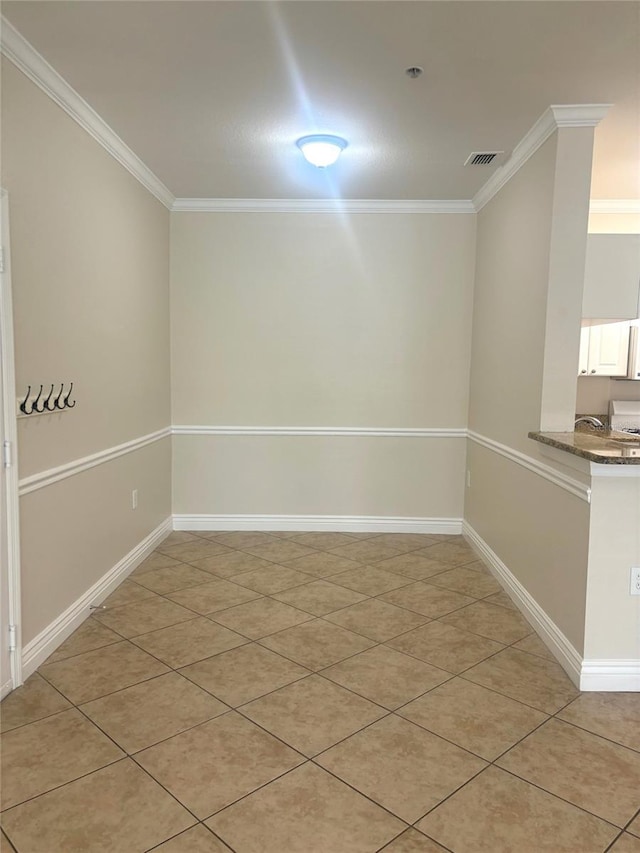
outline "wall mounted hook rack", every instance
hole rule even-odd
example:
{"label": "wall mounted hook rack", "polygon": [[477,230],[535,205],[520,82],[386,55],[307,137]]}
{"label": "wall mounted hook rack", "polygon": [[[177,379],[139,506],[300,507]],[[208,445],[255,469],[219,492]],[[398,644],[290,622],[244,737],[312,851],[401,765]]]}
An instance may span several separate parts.
{"label": "wall mounted hook rack", "polygon": [[43,399],[44,384],[40,385],[37,395],[32,393],[32,386],[29,384],[25,397],[17,400],[18,418],[27,417],[65,411],[76,407],[76,400],[71,400],[74,382],[71,382],[67,391],[65,393],[65,383],[61,383],[59,392],[55,393],[56,384],[52,383],[47,395]]}

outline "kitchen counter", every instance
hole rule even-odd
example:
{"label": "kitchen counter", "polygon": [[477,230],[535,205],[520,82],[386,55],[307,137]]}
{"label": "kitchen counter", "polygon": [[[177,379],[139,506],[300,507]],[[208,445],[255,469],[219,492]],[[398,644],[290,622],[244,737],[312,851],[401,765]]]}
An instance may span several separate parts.
{"label": "kitchen counter", "polygon": [[[528,432],[528,437],[541,443],[594,462],[602,464],[621,465],[640,465],[640,436],[630,440],[629,434],[609,430],[579,429],[573,432]],[[616,441],[615,438],[623,438],[627,441]]]}

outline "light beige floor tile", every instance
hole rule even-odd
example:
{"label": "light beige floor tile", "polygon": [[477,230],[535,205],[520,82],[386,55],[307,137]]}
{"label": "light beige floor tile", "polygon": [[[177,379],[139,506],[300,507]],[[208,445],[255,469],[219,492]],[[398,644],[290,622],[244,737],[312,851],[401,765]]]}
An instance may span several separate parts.
{"label": "light beige floor tile", "polygon": [[278,564],[317,553],[312,549],[295,543],[289,540],[283,539],[278,539],[272,542],[244,548],[242,549],[256,556]]}
{"label": "light beige floor tile", "polygon": [[236,707],[295,681],[309,674],[308,670],[256,644],[248,644],[196,663],[181,670],[182,674],[232,707]]}
{"label": "light beige floor tile", "polygon": [[459,678],[455,678],[403,707],[397,713],[434,733],[487,760],[492,761],[547,719],[545,714],[487,689]]}
{"label": "light beige floor tile", "polygon": [[309,575],[305,575],[307,582],[303,585],[277,593],[273,597],[280,601],[291,605],[317,616],[322,616],[341,609],[358,602],[366,600],[366,596],[324,580],[310,581]]}
{"label": "light beige floor tile", "polygon": [[492,575],[489,568],[481,559],[477,559],[469,563],[464,563],[464,569],[471,570],[490,575]]}
{"label": "light beige floor tile", "polygon": [[352,543],[353,539],[347,534],[332,532],[309,532],[311,533],[295,534],[289,540],[298,544],[316,549],[327,550]]}
{"label": "light beige floor tile", "polygon": [[403,552],[399,549],[383,544],[378,544],[378,537],[374,538],[355,542],[345,546],[341,546],[331,551],[336,556],[354,560],[360,563],[367,564],[376,562],[396,556]]}
{"label": "light beige floor tile", "polygon": [[380,853],[448,853],[445,849],[416,830],[409,829],[384,848]]}
{"label": "light beige floor tile", "polygon": [[131,754],[164,740],[227,711],[228,707],[205,691],[177,673],[168,673],[81,706],[83,712],[124,750]]}
{"label": "light beige floor tile", "polygon": [[462,564],[477,561],[478,555],[467,545],[463,542],[449,541],[433,545],[421,550],[419,553],[429,559],[433,559],[454,565]]}
{"label": "light beige floor tile", "polygon": [[478,602],[448,615],[441,617],[439,621],[508,645],[529,635],[532,629],[528,622],[517,612],[481,601]]}
{"label": "light beige floor tile", "polygon": [[121,641],[122,637],[89,616],[47,659],[47,663],[53,662],[107,646]]}
{"label": "light beige floor tile", "polygon": [[196,541],[166,547],[163,545],[157,550],[164,554],[180,561],[190,563],[196,560],[200,560],[214,555],[227,553],[231,550],[226,546],[212,540],[208,540],[200,538]]}
{"label": "light beige floor tile", "polygon": [[460,608],[473,603],[474,599],[449,590],[437,587],[425,582],[416,582],[385,594],[381,596],[381,600],[398,605],[431,618],[436,618],[447,614]]}
{"label": "light beige floor tile", "polygon": [[321,755],[315,761],[405,821],[414,822],[486,766],[484,761],[407,721],[391,715],[349,738]]}
{"label": "light beige floor tile", "polygon": [[464,674],[465,678],[550,714],[555,713],[577,696],[578,692],[560,666],[555,661],[551,661],[513,649],[505,649],[497,655],[479,664]]}
{"label": "light beige floor tile", "polygon": [[220,555],[216,555],[199,560],[191,561],[190,565],[221,578],[230,578],[237,574],[262,568],[268,568],[272,563],[254,556],[243,551],[230,551]]}
{"label": "light beige floor tile", "polygon": [[377,599],[369,599],[362,602],[326,616],[326,619],[347,629],[363,635],[377,642],[383,642],[394,637],[407,632],[428,622],[428,618],[418,614]]}
{"label": "light beige floor tile", "polygon": [[534,633],[533,633],[514,644],[514,648],[527,652],[531,654],[534,654],[552,661],[556,659],[553,654],[538,636]]}
{"label": "light beige floor tile", "polygon": [[161,597],[157,597],[99,612],[94,618],[102,624],[112,629],[124,637],[128,638],[194,618],[193,612]]}
{"label": "light beige floor tile", "polygon": [[5,732],[50,716],[71,707],[70,703],[54,688],[37,673],[33,673],[24,684],[16,689],[3,700],[0,706],[0,731]]}
{"label": "light beige floor tile", "polygon": [[137,583],[149,590],[162,595],[203,584],[211,581],[211,575],[187,564],[180,564],[179,566],[160,569],[146,573],[138,577]]}
{"label": "light beige floor tile", "polygon": [[70,709],[50,717],[5,733],[0,738],[2,757],[2,810],[6,809],[80,777],[115,761],[123,756],[122,751],[76,709]]}
{"label": "light beige floor tile", "polygon": [[211,580],[211,575],[209,575],[210,582],[199,586],[170,593],[168,597],[173,601],[201,615],[206,615],[259,598],[261,594],[225,580]]}
{"label": "light beige floor tile", "polygon": [[375,538],[378,545],[387,545],[403,553],[408,553],[412,551],[418,550],[436,543],[436,540],[429,535],[425,534],[407,533],[382,533]]}
{"label": "light beige floor tile", "polygon": [[602,853],[618,832],[615,827],[497,768],[490,767],[444,802],[417,824],[417,828],[456,853],[559,853]]}
{"label": "light beige floor tile", "polygon": [[450,564],[435,560],[429,559],[414,552],[409,553],[383,560],[376,564],[378,568],[398,573],[416,580],[423,580],[451,569]]}
{"label": "light beige floor tile", "polygon": [[504,648],[498,643],[438,622],[432,622],[408,633],[387,641],[386,645],[430,663],[447,671],[458,674]]}
{"label": "light beige floor tile", "polygon": [[640,803],[640,754],[561,721],[551,720],[514,747],[497,762],[499,766],[608,821],[622,827],[634,816]]}
{"label": "light beige floor tile", "polygon": [[8,811],[2,817],[4,827],[20,851],[33,853],[142,853],[194,824],[194,818],[129,758],[89,775]]}
{"label": "light beige floor tile", "polygon": [[315,577],[328,577],[353,569],[359,568],[361,564],[357,561],[343,558],[327,552],[316,552],[304,557],[287,562],[287,566]]}
{"label": "light beige floor tile", "polygon": [[211,618],[251,639],[259,639],[310,620],[313,618],[310,614],[279,601],[268,598],[262,598],[211,615]]}
{"label": "light beige floor tile", "polygon": [[434,585],[445,588],[479,599],[503,590],[500,584],[490,575],[460,566],[430,577],[429,582]]}
{"label": "light beige floor tile", "polygon": [[218,839],[204,826],[200,824],[168,841],[162,844],[158,847],[154,848],[153,853],[231,853],[230,849]]}
{"label": "light beige floor tile", "polygon": [[630,824],[627,828],[627,831],[635,835],[636,836],[640,837],[640,813]]}
{"label": "light beige floor tile", "polygon": [[256,531],[232,531],[230,532],[211,532],[208,537],[229,547],[236,549],[243,549],[265,544],[272,544],[278,538],[274,534]]}
{"label": "light beige floor tile", "polygon": [[518,609],[506,592],[502,591],[503,592],[496,593],[484,599],[487,603],[493,604],[504,607],[504,608],[517,611]]}
{"label": "light beige floor tile", "polygon": [[200,538],[196,533],[187,531],[172,531],[162,542],[158,547],[160,549],[170,546],[186,544],[187,543],[198,542]]}
{"label": "light beige floor tile", "polygon": [[381,534],[370,531],[364,532],[350,532],[346,534],[352,539],[357,541],[378,538]]}
{"label": "light beige floor tile", "polygon": [[15,849],[9,840],[5,833],[0,830],[0,850],[3,853],[16,853]]}
{"label": "light beige floor tile", "polygon": [[311,764],[306,764],[258,791],[207,821],[208,825],[234,849],[247,853],[346,853],[372,853],[403,830],[404,824],[323,770]]}
{"label": "light beige floor tile", "polygon": [[332,666],[322,671],[322,675],[367,698],[391,710],[399,707],[451,677],[449,673],[394,650],[383,646],[377,646]]}
{"label": "light beige floor tile", "polygon": [[139,564],[133,572],[131,576],[134,577],[144,573],[158,569],[179,565],[180,561],[167,555],[156,551]]}
{"label": "light beige floor tile", "polygon": [[246,643],[246,638],[204,617],[198,617],[188,622],[185,622],[133,638],[132,642],[173,668],[183,667]]}
{"label": "light beige floor tile", "polygon": [[233,579],[235,583],[263,594],[269,595],[310,582],[307,574],[276,564],[269,567],[236,575]]}
{"label": "light beige floor tile", "polygon": [[368,596],[378,595],[407,585],[411,583],[410,579],[396,573],[384,571],[372,566],[363,566],[331,577],[332,582]]}
{"label": "light beige floor tile", "polygon": [[40,669],[42,675],[71,701],[76,704],[92,700],[164,673],[168,670],[166,666],[129,642],[125,641],[58,662],[44,664]]}
{"label": "light beige floor tile", "polygon": [[[303,757],[235,712],[232,711],[137,754],[137,761],[181,802],[201,819],[212,814],[301,763]],[[191,756],[189,761],[184,760],[185,755]]]}
{"label": "light beige floor tile", "polygon": [[601,693],[591,692],[582,694],[569,705],[558,713],[558,717],[582,728],[640,752],[640,695],[636,693]]}
{"label": "light beige floor tile", "polygon": [[623,833],[616,841],[611,848],[609,848],[610,853],[640,853],[640,839],[627,833]]}
{"label": "light beige floor tile", "polygon": [[106,607],[114,607],[135,602],[154,597],[155,593],[148,589],[131,580],[125,580],[105,599],[100,603]]}
{"label": "light beige floor tile", "polygon": [[319,619],[290,628],[262,639],[261,644],[312,670],[321,669],[372,646],[373,642],[359,635]]}
{"label": "light beige floor tile", "polygon": [[319,676],[314,675],[289,685],[243,706],[241,712],[262,727],[307,756],[313,756],[384,715],[384,709],[346,690]]}

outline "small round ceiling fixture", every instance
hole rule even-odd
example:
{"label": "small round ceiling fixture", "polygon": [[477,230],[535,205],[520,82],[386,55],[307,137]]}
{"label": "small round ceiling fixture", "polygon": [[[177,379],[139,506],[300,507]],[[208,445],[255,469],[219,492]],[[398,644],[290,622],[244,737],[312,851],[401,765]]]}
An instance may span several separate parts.
{"label": "small round ceiling fixture", "polygon": [[306,160],[313,165],[319,168],[324,168],[336,162],[340,154],[348,145],[347,141],[340,137],[331,135],[321,134],[316,134],[303,137],[296,142]]}
{"label": "small round ceiling fixture", "polygon": [[405,69],[405,74],[412,79],[416,79],[422,75],[424,71],[423,67],[417,66],[412,66]]}

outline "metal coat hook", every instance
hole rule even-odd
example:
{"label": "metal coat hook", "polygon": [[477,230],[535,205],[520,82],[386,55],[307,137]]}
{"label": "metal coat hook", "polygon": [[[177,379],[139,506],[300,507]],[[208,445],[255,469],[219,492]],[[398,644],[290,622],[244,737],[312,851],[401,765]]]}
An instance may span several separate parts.
{"label": "metal coat hook", "polygon": [[43,404],[45,409],[48,411],[55,411],[55,400],[53,401],[53,405],[49,407],[49,402],[53,396],[54,384],[52,384],[50,391],[48,395]]}
{"label": "metal coat hook", "polygon": [[61,404],[61,398],[63,397],[64,385],[62,382],[60,391],[54,401],[54,408],[61,410],[65,408],[63,400]]}
{"label": "metal coat hook", "polygon": [[38,408],[38,401],[39,401],[43,391],[43,385],[41,385],[38,395],[34,401],[32,407],[31,413],[35,412],[40,413],[44,412],[45,408]]}
{"label": "metal coat hook", "polygon": [[67,408],[71,408],[75,407],[76,403],[75,399],[72,404],[69,401],[74,382],[71,382],[70,386],[69,391],[64,401],[64,407]]}
{"label": "metal coat hook", "polygon": [[32,414],[33,408],[27,410],[26,406],[30,396],[31,391],[31,387],[29,384],[28,390],[24,399],[19,405],[19,409],[26,415]]}

